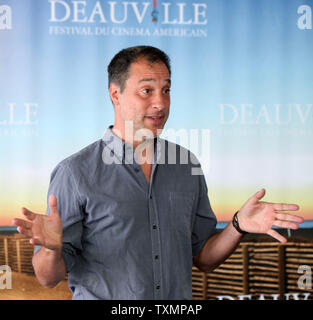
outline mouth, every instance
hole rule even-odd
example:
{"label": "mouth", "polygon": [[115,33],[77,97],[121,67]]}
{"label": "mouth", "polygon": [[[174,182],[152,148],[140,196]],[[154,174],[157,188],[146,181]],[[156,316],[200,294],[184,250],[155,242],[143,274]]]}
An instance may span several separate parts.
{"label": "mouth", "polygon": [[152,115],[150,116],[145,116],[145,118],[149,120],[152,124],[156,126],[162,124],[165,116],[163,115]]}

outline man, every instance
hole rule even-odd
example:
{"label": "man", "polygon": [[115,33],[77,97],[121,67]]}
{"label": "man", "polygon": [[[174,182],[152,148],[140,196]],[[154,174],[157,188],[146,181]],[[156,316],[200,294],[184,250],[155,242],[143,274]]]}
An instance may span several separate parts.
{"label": "man", "polygon": [[47,216],[36,214],[24,208],[21,210],[28,220],[14,219],[19,232],[31,238],[30,243],[37,245],[33,259],[34,270],[40,283],[47,287],[53,287],[68,274],[69,287],[73,292],[73,299],[192,299],[192,263],[204,271],[211,271],[226,259],[236,248],[245,232],[266,233],[280,241],[285,242],[285,238],[271,228],[274,226],[295,229],[304,219],[284,212],[300,209],[297,205],[260,202],[266,193],[263,189],[250,198],[234,216],[233,221],[221,233],[216,233],[216,219],[209,202],[204,175],[192,175],[192,167],[199,167],[189,151],[158,137],[168,118],[170,103],[171,71],[168,56],[158,49],[146,45],[124,49],[114,57],[108,67],[110,97],[114,106],[115,116],[114,126],[106,131],[103,138],[61,162],[52,173],[50,181]]}

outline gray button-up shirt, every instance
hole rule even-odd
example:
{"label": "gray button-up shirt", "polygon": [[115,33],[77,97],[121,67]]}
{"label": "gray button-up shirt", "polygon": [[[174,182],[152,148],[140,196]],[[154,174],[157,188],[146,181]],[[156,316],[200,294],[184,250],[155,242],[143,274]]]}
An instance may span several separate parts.
{"label": "gray button-up shirt", "polygon": [[58,201],[58,207],[63,225],[63,256],[67,267],[69,287],[73,292],[73,299],[192,299],[192,258],[199,253],[208,238],[215,232],[216,218],[210,206],[204,175],[192,175],[192,168],[199,167],[189,151],[160,138],[155,139],[155,155],[149,184],[139,164],[132,146],[126,144],[112,132],[111,127],[105,131],[103,139],[97,141],[59,163],[52,173],[48,195],[55,194]]}

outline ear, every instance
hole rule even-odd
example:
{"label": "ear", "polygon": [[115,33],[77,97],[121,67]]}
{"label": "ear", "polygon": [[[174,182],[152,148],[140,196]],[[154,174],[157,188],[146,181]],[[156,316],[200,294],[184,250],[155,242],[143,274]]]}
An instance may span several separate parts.
{"label": "ear", "polygon": [[109,87],[109,91],[110,97],[112,102],[115,107],[119,105],[120,104],[119,100],[120,98],[120,88],[116,85],[117,84],[111,83]]}

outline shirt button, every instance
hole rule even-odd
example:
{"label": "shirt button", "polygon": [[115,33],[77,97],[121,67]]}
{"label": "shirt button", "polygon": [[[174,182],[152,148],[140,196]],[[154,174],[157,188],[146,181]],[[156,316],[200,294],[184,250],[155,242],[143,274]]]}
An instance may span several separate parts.
{"label": "shirt button", "polygon": [[155,224],[152,226],[154,230],[155,228],[156,230],[157,226]]}
{"label": "shirt button", "polygon": [[159,290],[160,289],[160,285],[156,285],[156,289]]}
{"label": "shirt button", "polygon": [[152,195],[151,194],[149,198],[152,199]]}
{"label": "shirt button", "polygon": [[156,260],[160,257],[158,255],[155,255],[154,259]]}
{"label": "shirt button", "polygon": [[136,168],[134,169],[137,173],[141,170],[139,168]]}

